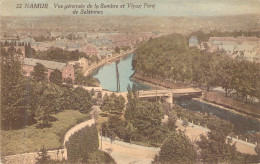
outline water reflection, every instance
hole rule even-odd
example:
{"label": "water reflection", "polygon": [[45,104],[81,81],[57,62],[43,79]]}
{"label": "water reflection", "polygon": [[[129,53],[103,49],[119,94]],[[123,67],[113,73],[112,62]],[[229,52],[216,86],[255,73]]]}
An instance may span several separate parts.
{"label": "water reflection", "polygon": [[[134,70],[132,68],[132,61],[134,54],[130,54],[123,58],[122,58],[118,64],[119,73],[120,89],[121,92],[125,92],[127,91],[127,87],[128,85],[132,86],[134,84],[136,85],[138,90],[145,90],[150,89],[150,87],[144,84],[140,83],[135,80],[131,78],[131,76],[134,72]],[[104,89],[111,91],[116,91],[117,87],[116,80],[116,63],[115,62],[105,65],[99,69],[95,72],[93,77],[97,78],[100,82],[101,87]]]}
{"label": "water reflection", "polygon": [[211,115],[213,115],[222,119],[229,121],[234,124],[234,131],[238,133],[246,133],[254,131],[260,131],[260,122],[259,122],[256,120],[250,119],[241,115],[239,115],[233,112],[219,108],[218,107],[195,100],[185,99],[178,99],[176,103],[186,109],[203,113],[207,112],[208,113]]}

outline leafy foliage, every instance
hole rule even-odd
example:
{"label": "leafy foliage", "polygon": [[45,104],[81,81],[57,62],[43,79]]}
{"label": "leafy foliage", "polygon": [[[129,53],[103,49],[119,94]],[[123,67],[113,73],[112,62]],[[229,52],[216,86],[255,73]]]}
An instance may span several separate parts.
{"label": "leafy foliage", "polygon": [[49,78],[50,82],[51,82],[57,85],[62,85],[62,72],[60,70],[56,69],[54,71],[50,73],[50,77]]}
{"label": "leafy foliage", "polygon": [[118,47],[116,47],[115,50],[116,53],[120,53],[120,48]]}
{"label": "leafy foliage", "polygon": [[28,57],[45,60],[50,60],[59,62],[63,62],[65,63],[69,61],[74,61],[78,60],[83,57],[87,59],[91,62],[98,62],[99,60],[97,56],[89,56],[83,52],[79,52],[78,50],[72,51],[64,50],[60,48],[56,48],[52,47],[45,51],[38,51],[30,54],[30,56],[25,56]]}
{"label": "leafy foliage", "polygon": [[228,162],[237,162],[242,161],[242,156],[236,151],[236,147],[235,144],[231,145],[231,141],[230,140],[226,141],[226,137],[232,130],[233,129],[229,126],[223,121],[224,122],[218,122],[209,126],[210,131],[208,134],[208,138],[202,135],[201,140],[197,142],[201,150],[200,154],[203,161],[211,163]]}
{"label": "leafy foliage", "polygon": [[87,76],[83,76],[85,75],[81,72],[83,71],[76,71],[75,84],[80,85],[88,86],[92,86],[94,87],[98,86],[97,83],[98,85],[98,80],[90,76],[85,77]]}
{"label": "leafy foliage", "polygon": [[122,112],[125,106],[125,99],[120,95],[121,96],[117,96],[115,95],[117,94],[113,93],[109,96],[106,94],[104,97],[104,101],[101,109],[102,111],[115,112],[120,112],[118,113]]}
{"label": "leafy foliage", "polygon": [[167,138],[167,139],[161,148],[160,153],[159,151],[159,156],[154,159],[154,163],[168,164],[173,163],[196,163],[197,159],[197,153],[194,146],[186,136],[181,132],[179,133],[174,133]]}
{"label": "leafy foliage", "polygon": [[49,163],[47,162],[51,159],[50,158],[47,154],[47,148],[46,150],[45,146],[43,146],[38,154],[39,156],[37,159],[37,160],[36,164],[44,164]]}
{"label": "leafy foliage", "polygon": [[31,77],[32,75],[33,79],[39,82],[45,82],[47,79],[47,70],[45,66],[39,63],[35,63],[37,64],[35,65],[33,71],[31,73]]}
{"label": "leafy foliage", "polygon": [[129,86],[128,95],[127,94],[128,99],[128,103],[124,115],[125,121],[122,117],[121,112],[123,108],[123,98],[117,97],[111,93],[111,96],[105,95],[104,98],[104,104],[102,110],[107,112],[108,118],[108,122],[102,124],[102,134],[109,137],[113,140],[116,136],[122,139],[127,142],[140,142],[150,146],[158,146],[162,144],[164,140],[167,136],[169,131],[175,131],[176,126],[175,125],[176,121],[176,117],[172,115],[171,118],[171,122],[166,124],[162,124],[163,115],[163,111],[162,104],[145,101],[138,100],[135,96],[136,94],[133,86],[133,92]]}
{"label": "leafy foliage", "polygon": [[[14,48],[10,48],[6,51],[5,49],[1,48],[1,59],[2,57],[1,64],[1,123],[7,127],[8,126],[10,130],[17,125],[19,125],[19,122],[23,122],[25,121],[25,117],[23,117],[27,115],[30,118],[31,114],[30,107],[33,103],[34,102],[28,103],[27,97],[31,95],[29,95],[30,91],[27,87],[26,79],[23,77],[22,72],[21,65],[19,61],[19,55],[15,49]],[[30,121],[30,119],[27,119],[27,121]]]}
{"label": "leafy foliage", "polygon": [[96,129],[95,125],[90,126],[92,127],[86,127],[73,134],[70,138],[70,139],[66,144],[66,146],[68,150],[68,160],[76,162],[88,162],[88,160],[90,156],[91,153],[93,153],[98,150],[98,146],[99,146],[97,129]]}
{"label": "leafy foliage", "polygon": [[[4,129],[21,128],[26,125],[34,124],[36,121],[40,122],[43,126],[49,125],[53,119],[52,114],[59,112],[65,109],[71,109],[78,110],[82,112],[87,113],[91,110],[92,103],[92,99],[91,95],[87,91],[82,88],[75,88],[61,84],[59,77],[56,77],[55,72],[60,76],[60,72],[54,71],[51,78],[54,83],[46,83],[46,68],[40,64],[36,65],[33,73],[33,78],[28,78],[23,76],[20,60],[20,53],[13,48],[9,48],[8,50],[1,48],[2,61],[1,66],[1,72],[2,76],[1,81],[1,125]],[[60,85],[53,84],[55,83]]]}
{"label": "leafy foliage", "polygon": [[244,99],[247,103],[248,99],[248,95],[260,98],[259,93],[260,64],[243,60],[233,59],[222,52],[209,53],[205,51],[201,51],[195,48],[189,48],[187,38],[178,34],[174,34],[172,35],[164,36],[155,39],[151,39],[147,42],[140,45],[135,52],[135,56],[133,62],[133,68],[142,74],[154,77],[159,77],[173,81],[184,82],[192,84],[196,84],[208,88],[212,86],[221,86],[225,89],[227,94],[231,91],[236,91],[237,97]]}
{"label": "leafy foliage", "polygon": [[90,154],[89,159],[88,158],[89,163],[105,164],[116,164],[116,162],[114,160],[108,153],[101,151],[97,150],[99,151],[96,151]]}

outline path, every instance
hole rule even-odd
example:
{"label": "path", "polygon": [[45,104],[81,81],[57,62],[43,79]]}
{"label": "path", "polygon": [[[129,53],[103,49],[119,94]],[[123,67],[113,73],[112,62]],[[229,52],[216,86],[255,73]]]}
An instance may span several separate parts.
{"label": "path", "polygon": [[89,127],[94,124],[95,124],[95,122],[94,118],[89,119],[91,120],[87,120],[81,123],[76,125],[69,130],[65,135],[64,139],[63,146],[66,148],[65,144],[74,133],[78,131],[87,126],[89,126]]}
{"label": "path", "polygon": [[160,150],[160,148],[147,147],[134,144],[132,144],[120,141],[114,141],[111,143],[109,138],[103,137],[102,138],[102,150],[107,152],[110,153],[117,163],[124,164],[136,163],[139,164],[150,164],[156,154],[158,154]]}
{"label": "path", "polygon": [[[185,128],[187,129],[186,130],[185,134],[189,137],[191,141],[195,141],[200,139],[200,136],[201,134],[206,135],[210,130],[204,127],[190,123],[189,122],[189,126]],[[237,150],[242,153],[254,155],[256,155],[255,149],[254,151],[256,145],[255,145],[251,143],[236,139],[237,138],[232,138],[232,142],[232,144],[236,143]],[[184,128],[182,125],[182,120],[178,120],[177,123],[178,129],[182,130],[183,132]],[[231,138],[231,137],[228,136],[228,138]]]}

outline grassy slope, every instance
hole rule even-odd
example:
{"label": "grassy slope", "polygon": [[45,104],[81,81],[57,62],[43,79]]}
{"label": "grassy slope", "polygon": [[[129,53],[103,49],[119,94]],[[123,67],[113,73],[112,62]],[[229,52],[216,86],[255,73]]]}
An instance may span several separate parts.
{"label": "grassy slope", "polygon": [[63,137],[68,130],[76,124],[83,121],[88,118],[88,114],[83,114],[77,111],[70,110],[66,110],[53,116],[58,119],[56,120],[58,121],[52,122],[52,126],[48,128],[38,129],[37,130],[36,125],[29,126],[23,129],[9,131],[5,131],[1,130],[1,156],[9,155],[14,154],[39,151],[44,144],[47,149],[54,149],[58,148],[62,146]]}

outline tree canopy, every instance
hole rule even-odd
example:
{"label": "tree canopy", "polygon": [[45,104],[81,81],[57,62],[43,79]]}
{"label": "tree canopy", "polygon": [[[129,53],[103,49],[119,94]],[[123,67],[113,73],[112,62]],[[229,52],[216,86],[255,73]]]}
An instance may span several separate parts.
{"label": "tree canopy", "polygon": [[237,96],[248,102],[248,96],[259,97],[260,77],[260,64],[257,63],[239,59],[233,59],[222,51],[211,53],[194,48],[188,48],[188,39],[179,34],[174,34],[170,35],[164,36],[155,39],[151,39],[145,43],[142,44],[136,49],[133,61],[133,68],[142,74],[154,77],[159,77],[171,81],[185,82],[186,83],[195,84],[207,88],[215,86],[220,86],[224,88],[226,92],[235,91]]}
{"label": "tree canopy", "polygon": [[49,78],[50,82],[51,82],[57,85],[62,85],[62,72],[60,70],[56,69],[54,71],[50,73],[50,77]]}
{"label": "tree canopy", "polygon": [[40,82],[45,82],[47,79],[47,68],[43,65],[39,63],[35,63],[37,64],[33,67],[33,71],[31,73],[32,78],[37,81]]}
{"label": "tree canopy", "polygon": [[[66,109],[71,109],[78,110],[82,112],[87,113],[91,110],[92,104],[92,98],[89,92],[81,88],[75,88],[65,85],[57,85],[54,83],[49,83],[45,80],[46,76],[45,69],[42,65],[35,65],[37,66],[34,72],[35,76],[34,78],[30,78],[23,76],[19,53],[13,48],[6,50],[3,48],[1,48],[1,58],[2,56],[1,65],[1,126],[5,129],[21,128],[27,125],[30,125],[38,122],[40,124],[45,125],[50,125],[50,123],[53,119],[52,114],[59,112]],[[41,80],[41,83],[37,82]],[[60,80],[58,83],[60,84]]]}
{"label": "tree canopy", "polygon": [[179,133],[174,133],[168,137],[161,148],[160,153],[159,151],[159,156],[155,158],[154,163],[166,164],[183,163],[196,163],[197,159],[197,154],[196,150],[194,146],[188,138],[181,132]]}

